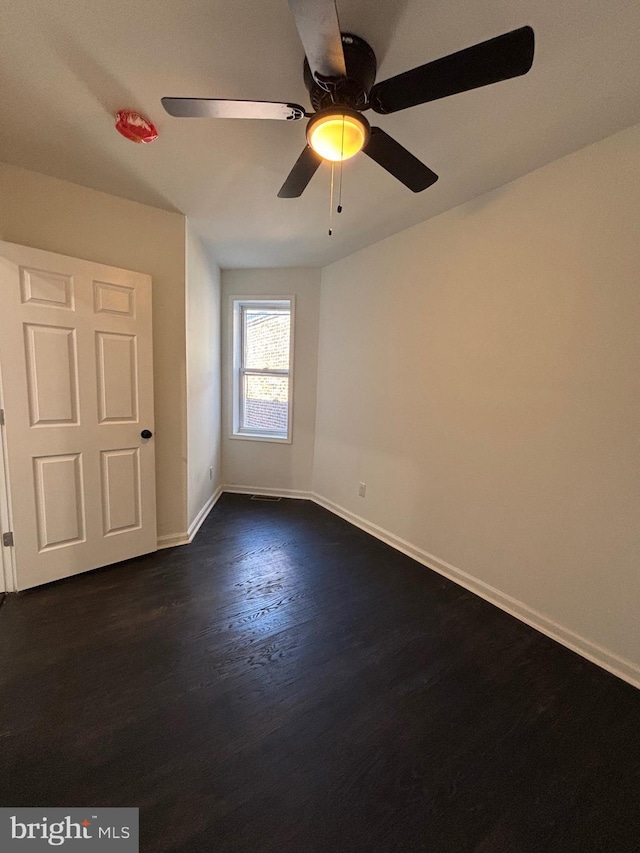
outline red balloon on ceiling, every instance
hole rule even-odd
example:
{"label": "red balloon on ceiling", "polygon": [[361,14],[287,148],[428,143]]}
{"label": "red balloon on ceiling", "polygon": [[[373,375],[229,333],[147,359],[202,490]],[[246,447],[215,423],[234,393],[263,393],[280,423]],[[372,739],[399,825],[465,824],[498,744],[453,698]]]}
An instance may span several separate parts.
{"label": "red balloon on ceiling", "polygon": [[119,110],[116,115],[116,122],[115,126],[119,133],[128,139],[136,143],[148,143],[153,141],[159,136],[156,128],[150,120],[136,112],[128,110]]}

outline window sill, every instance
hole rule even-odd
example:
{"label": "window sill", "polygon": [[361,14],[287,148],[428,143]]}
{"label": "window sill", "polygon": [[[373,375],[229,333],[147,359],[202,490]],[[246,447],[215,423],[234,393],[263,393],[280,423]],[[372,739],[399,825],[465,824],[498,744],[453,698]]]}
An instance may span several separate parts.
{"label": "window sill", "polygon": [[287,444],[292,444],[292,437],[280,437],[256,433],[231,433],[229,437],[231,439],[235,439],[252,441]]}

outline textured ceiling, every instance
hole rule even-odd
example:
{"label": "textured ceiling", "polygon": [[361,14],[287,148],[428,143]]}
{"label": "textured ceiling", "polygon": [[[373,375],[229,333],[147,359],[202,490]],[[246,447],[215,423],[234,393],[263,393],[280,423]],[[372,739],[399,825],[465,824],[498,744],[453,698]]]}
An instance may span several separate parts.
{"label": "textured ceiling", "polygon": [[[0,0],[0,79],[4,115],[0,127],[0,160],[189,216],[222,267],[322,265],[481,194],[576,149],[640,121],[640,3],[634,0],[603,3],[599,0],[451,0],[447,3],[419,0],[338,0],[341,28],[366,38],[379,58],[379,80],[525,24],[534,26],[537,46],[533,69],[528,75],[374,120],[441,176],[435,186],[415,196],[362,154],[344,165],[343,211],[328,237],[329,166],[323,165],[300,200],[281,200],[275,196],[304,144],[304,123],[235,120],[173,119],[159,106],[162,95],[284,100],[309,105],[301,74],[303,53],[286,0],[55,0]],[[135,146],[118,135],[113,127],[113,113],[124,106],[138,109],[155,121],[161,136],[151,145]]]}

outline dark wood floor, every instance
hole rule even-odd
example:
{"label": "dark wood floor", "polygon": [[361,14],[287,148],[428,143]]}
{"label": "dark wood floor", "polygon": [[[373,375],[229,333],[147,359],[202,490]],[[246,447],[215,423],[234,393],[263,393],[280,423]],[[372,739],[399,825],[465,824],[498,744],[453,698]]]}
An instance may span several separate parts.
{"label": "dark wood floor", "polygon": [[244,496],[224,495],[192,544],[7,598],[0,610],[0,805],[140,806],[142,851],[310,853],[400,851],[439,853],[639,851],[640,692],[317,506],[303,501],[251,502]]}

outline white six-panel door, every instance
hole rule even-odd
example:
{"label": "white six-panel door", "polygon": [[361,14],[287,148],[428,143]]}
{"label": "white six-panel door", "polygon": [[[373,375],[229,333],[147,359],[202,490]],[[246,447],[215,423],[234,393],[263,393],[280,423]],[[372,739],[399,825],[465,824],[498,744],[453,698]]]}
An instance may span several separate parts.
{"label": "white six-panel door", "polygon": [[151,305],[151,281],[148,276],[0,241],[0,362],[2,370],[17,589],[23,589],[156,550],[154,438],[142,439],[142,430],[154,431]]}

